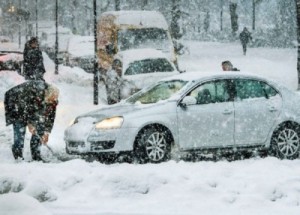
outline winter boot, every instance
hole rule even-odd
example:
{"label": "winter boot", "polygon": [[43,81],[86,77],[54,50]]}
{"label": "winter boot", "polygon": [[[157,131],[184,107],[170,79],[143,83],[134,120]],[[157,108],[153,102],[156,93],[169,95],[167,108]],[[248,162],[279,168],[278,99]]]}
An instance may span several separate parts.
{"label": "winter boot", "polygon": [[23,150],[20,148],[13,148],[12,151],[14,157],[17,161],[20,157],[21,160],[25,159],[23,157]]}

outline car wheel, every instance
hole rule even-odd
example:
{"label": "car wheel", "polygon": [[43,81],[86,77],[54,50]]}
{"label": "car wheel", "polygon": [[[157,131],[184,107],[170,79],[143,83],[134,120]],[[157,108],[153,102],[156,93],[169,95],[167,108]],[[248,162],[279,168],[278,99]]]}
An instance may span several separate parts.
{"label": "car wheel", "polygon": [[277,157],[284,159],[294,159],[299,156],[300,144],[300,130],[299,126],[291,124],[292,123],[287,123],[275,131],[272,137],[271,142],[271,153]]}
{"label": "car wheel", "polygon": [[144,130],[143,130],[137,141],[137,145],[136,145],[134,153],[135,157],[139,163],[147,163],[149,162],[154,163],[158,163],[169,160],[170,158],[171,151],[170,136],[166,130],[164,130],[156,128],[148,128]]}

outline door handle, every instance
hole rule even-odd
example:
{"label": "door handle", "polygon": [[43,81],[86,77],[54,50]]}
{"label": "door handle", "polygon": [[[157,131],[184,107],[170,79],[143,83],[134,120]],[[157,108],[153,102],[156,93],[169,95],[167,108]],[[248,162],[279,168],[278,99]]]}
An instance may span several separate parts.
{"label": "door handle", "polygon": [[223,112],[223,114],[228,115],[232,113],[233,111],[229,109],[225,109]]}
{"label": "door handle", "polygon": [[269,109],[270,112],[274,112],[277,111],[277,108],[273,106],[270,106]]}

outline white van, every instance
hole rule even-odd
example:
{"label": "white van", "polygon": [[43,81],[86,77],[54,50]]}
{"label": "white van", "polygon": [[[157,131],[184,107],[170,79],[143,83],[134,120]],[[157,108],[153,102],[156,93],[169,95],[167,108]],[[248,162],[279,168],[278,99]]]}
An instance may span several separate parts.
{"label": "white van", "polygon": [[176,58],[174,47],[167,23],[164,17],[160,12],[154,11],[114,11],[103,13],[99,19],[97,33],[98,38],[97,51],[99,62],[99,66],[102,71],[107,71],[110,67],[115,56],[118,52],[133,49],[141,49],[150,48],[160,50],[167,55],[170,61],[177,65],[177,56]]}

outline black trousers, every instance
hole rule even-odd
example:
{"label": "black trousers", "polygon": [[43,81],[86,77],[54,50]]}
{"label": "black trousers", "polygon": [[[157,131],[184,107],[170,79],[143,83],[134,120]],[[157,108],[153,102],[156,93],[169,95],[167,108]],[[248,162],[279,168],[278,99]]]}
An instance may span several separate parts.
{"label": "black trousers", "polygon": [[246,55],[247,48],[247,44],[246,43],[242,43],[243,50],[243,54]]}

